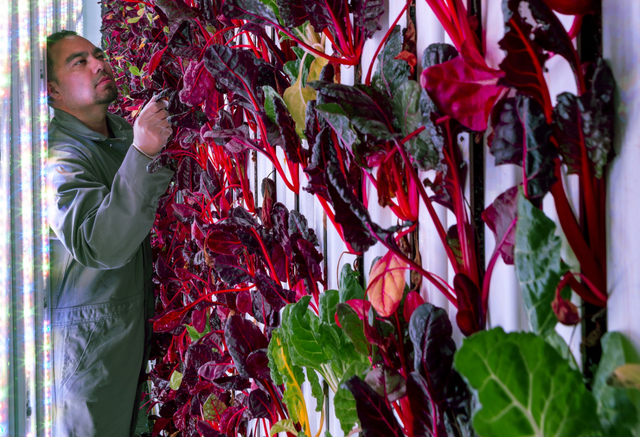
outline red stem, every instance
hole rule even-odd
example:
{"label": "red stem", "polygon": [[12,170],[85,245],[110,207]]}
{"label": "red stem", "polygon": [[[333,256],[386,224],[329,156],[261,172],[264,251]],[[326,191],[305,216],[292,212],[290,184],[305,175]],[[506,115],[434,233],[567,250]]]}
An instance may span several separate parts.
{"label": "red stem", "polygon": [[517,222],[517,218],[514,219],[509,226],[503,237],[499,243],[495,248],[488,266],[485,274],[483,282],[482,295],[482,305],[484,313],[486,314],[488,310],[488,300],[492,273],[496,263],[500,255],[499,251],[506,241],[508,236],[513,228],[515,227]]}
{"label": "red stem", "polygon": [[557,181],[551,188],[551,192],[554,198],[555,205],[560,223],[569,243],[581,266],[582,271],[589,275],[591,281],[595,284],[598,289],[606,290],[606,283],[601,268],[597,262],[591,249],[587,244],[566,196],[560,172],[560,161],[556,160],[556,175]]}
{"label": "red stem", "polygon": [[409,160],[402,146],[396,141],[395,142],[396,146],[411,177],[418,188],[419,192],[439,235],[448,257],[457,273],[457,261],[450,246],[448,245],[447,234],[434,209],[431,200],[428,196],[415,170]]}
{"label": "red stem", "polygon": [[374,54],[370,63],[365,82],[366,85],[369,86],[371,77],[372,70],[377,56],[401,17],[404,13],[411,2],[411,0],[407,0],[403,8],[384,36],[377,48]]}

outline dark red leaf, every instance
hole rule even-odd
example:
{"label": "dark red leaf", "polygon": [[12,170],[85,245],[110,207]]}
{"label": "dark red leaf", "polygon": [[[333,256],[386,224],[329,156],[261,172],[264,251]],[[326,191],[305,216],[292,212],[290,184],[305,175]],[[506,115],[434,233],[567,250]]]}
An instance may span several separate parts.
{"label": "dark red leaf", "polygon": [[500,252],[505,263],[512,266],[514,262],[515,226],[512,225],[517,216],[517,206],[518,186],[511,188],[499,195],[493,203],[482,213],[481,217],[494,234],[496,243],[496,247]]}
{"label": "dark red leaf", "polygon": [[484,325],[482,311],[481,295],[477,286],[470,278],[463,273],[457,273],[454,279],[454,288],[456,292],[458,307],[458,312],[456,316],[457,323],[462,333],[467,336],[479,331]]}
{"label": "dark red leaf", "polygon": [[357,376],[352,377],[343,384],[354,396],[356,403],[356,408],[361,427],[365,435],[369,437],[404,437],[403,432],[386,400],[374,391],[370,386]]}

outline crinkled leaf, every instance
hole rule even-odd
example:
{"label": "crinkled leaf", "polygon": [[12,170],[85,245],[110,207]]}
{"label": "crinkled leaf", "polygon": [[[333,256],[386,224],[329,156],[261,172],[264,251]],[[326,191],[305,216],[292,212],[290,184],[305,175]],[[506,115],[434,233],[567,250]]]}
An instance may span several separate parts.
{"label": "crinkled leaf", "polygon": [[276,14],[277,7],[274,11],[275,4],[272,6],[260,0],[225,0],[222,7],[221,12],[224,17],[228,19],[238,19],[247,20],[253,23],[270,25],[278,23],[278,18]]}
{"label": "crinkled leaf", "polygon": [[586,150],[589,164],[593,175],[597,178],[602,177],[604,167],[610,162],[613,154],[612,142],[613,136],[613,119],[614,115],[613,96],[615,85],[611,71],[603,59],[599,57],[591,89],[580,97],[567,92],[560,94],[557,98],[557,104],[554,109],[555,136],[558,141],[563,161],[567,166],[569,173],[579,174],[582,170],[582,153]]}
{"label": "crinkled leaf", "polygon": [[499,120],[495,128],[491,151],[496,157],[496,164],[510,163],[524,166],[526,179],[525,186],[525,192],[528,198],[539,198],[544,196],[549,190],[556,180],[554,173],[555,167],[554,161],[557,156],[557,152],[550,140],[553,128],[547,123],[543,109],[537,101],[519,94],[517,97],[508,99],[499,107],[500,111]]}
{"label": "crinkled leaf", "polygon": [[428,382],[430,397],[437,403],[442,402],[445,397],[444,392],[452,366],[455,343],[451,337],[452,329],[447,313],[442,309],[426,303],[415,309],[409,323],[409,334],[414,347],[414,369],[420,373]]}
{"label": "crinkled leaf", "polygon": [[519,12],[521,0],[503,0],[502,5],[506,31],[504,37],[499,43],[500,47],[505,51],[506,56],[499,67],[505,74],[498,83],[516,88],[520,92],[534,98],[540,106],[550,110],[551,103],[548,90],[544,76],[545,69],[544,65],[549,56],[533,38],[533,27]]}
{"label": "crinkled leaf", "polygon": [[381,396],[386,397],[389,402],[394,402],[402,397],[406,394],[406,382],[404,378],[396,369],[384,365],[375,368],[368,373],[364,381],[377,392]]}
{"label": "crinkled leaf", "polygon": [[215,88],[215,83],[213,78],[209,72],[204,66],[204,60],[198,63],[192,61],[187,68],[183,80],[183,87],[179,94],[180,101],[190,106],[195,106],[200,105]]}
{"label": "crinkled leaf", "polygon": [[338,40],[335,27],[341,25],[351,18],[345,16],[346,14],[345,2],[342,0],[304,0],[302,3],[307,14],[308,18],[316,33],[321,34],[326,28],[333,36],[335,41]]}
{"label": "crinkled leaf", "polygon": [[358,137],[347,115],[341,107],[336,103],[326,103],[326,104],[315,105],[315,110],[320,117],[324,118],[334,131],[344,147],[350,150],[353,144],[358,141]]}
{"label": "crinkled leaf", "polygon": [[251,50],[233,49],[223,45],[213,44],[206,50],[204,57],[205,66],[216,80],[220,84],[233,93],[242,96],[248,105],[259,105],[264,100],[262,87],[266,85],[276,88],[274,67],[263,60],[256,57]]}
{"label": "crinkled leaf", "polygon": [[375,74],[372,79],[372,85],[382,93],[388,94],[389,98],[394,97],[399,87],[408,80],[410,73],[410,66],[406,61],[396,58],[402,52],[403,38],[401,28],[398,24],[393,30],[386,42],[383,50],[378,56],[378,62]]}
{"label": "crinkled leaf", "polygon": [[303,5],[303,0],[276,0],[280,15],[283,26],[287,28],[298,27],[304,24],[308,18],[306,11]]}
{"label": "crinkled leaf", "polygon": [[374,33],[381,29],[379,22],[381,17],[385,11],[384,2],[381,0],[354,0],[352,3],[352,10],[354,17],[355,25],[362,30],[364,40],[371,38]]}
{"label": "crinkled leaf", "polygon": [[256,375],[255,370],[250,367],[247,362],[247,358],[251,353],[260,349],[268,348],[268,341],[264,335],[256,325],[250,321],[238,315],[235,315],[228,318],[225,327],[225,342],[230,354],[233,359],[239,374],[244,377],[251,378]]}
{"label": "crinkled leaf", "polygon": [[[392,101],[394,114],[397,121],[400,125],[401,131],[405,137],[412,133],[424,124],[420,106],[421,88],[419,84],[412,80],[402,83],[393,97]],[[440,160],[440,154],[432,140],[429,130],[425,129],[419,134],[404,145],[408,153],[412,156],[417,167],[422,170],[432,170],[438,167]]]}
{"label": "crinkled leaf", "polygon": [[560,251],[562,239],[554,234],[556,226],[554,222],[527,200],[524,196],[520,195],[518,199],[518,219],[516,227],[515,263],[516,273],[522,292],[530,326],[533,332],[540,334],[545,334],[554,328],[557,321],[551,307],[557,285],[566,268],[562,265]]}
{"label": "crinkled leaf", "polygon": [[596,400],[600,421],[608,437],[633,437],[640,415],[640,392],[635,388],[621,388],[609,385],[608,380],[617,368],[626,364],[640,364],[640,358],[632,343],[623,335],[618,332],[608,332],[601,338],[602,348],[602,357],[595,376],[593,386],[593,393]]}
{"label": "crinkled leaf", "polygon": [[382,317],[388,317],[394,313],[398,307],[402,298],[405,284],[405,274],[408,267],[393,251],[389,250],[374,266],[370,274],[369,283],[367,287],[367,294],[373,306]]}
{"label": "crinkled leaf", "polygon": [[500,252],[505,264],[512,265],[514,262],[515,228],[513,224],[517,217],[517,206],[518,186],[511,188],[499,195],[489,207],[483,211],[481,217],[494,234],[496,243],[496,247]]}
{"label": "crinkled leaf", "polygon": [[370,386],[357,376],[354,376],[343,384],[353,395],[355,399],[358,416],[364,436],[367,437],[400,437],[404,436],[402,429],[398,423],[386,400],[375,392]]}
{"label": "crinkled leaf", "polygon": [[506,333],[499,327],[465,339],[455,358],[455,366],[477,392],[481,408],[474,413],[473,425],[479,435],[506,436],[512,437],[553,435],[559,437],[602,436],[601,427],[598,421],[594,397],[584,386],[580,373],[571,369],[567,361],[561,358],[556,351],[541,338],[531,333]]}
{"label": "crinkled leaf", "polygon": [[322,323],[332,324],[336,323],[334,317],[336,313],[336,306],[339,302],[339,294],[337,290],[330,289],[321,294],[319,298],[319,318]]}

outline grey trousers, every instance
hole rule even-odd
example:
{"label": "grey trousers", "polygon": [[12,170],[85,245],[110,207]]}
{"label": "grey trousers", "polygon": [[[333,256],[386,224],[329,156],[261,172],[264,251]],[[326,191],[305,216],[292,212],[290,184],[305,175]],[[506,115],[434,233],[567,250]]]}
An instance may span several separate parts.
{"label": "grey trousers", "polygon": [[133,435],[140,398],[139,380],[145,353],[145,333],[144,292],[136,296],[111,303],[53,310],[52,323],[54,396],[53,409],[53,437],[124,437]]}

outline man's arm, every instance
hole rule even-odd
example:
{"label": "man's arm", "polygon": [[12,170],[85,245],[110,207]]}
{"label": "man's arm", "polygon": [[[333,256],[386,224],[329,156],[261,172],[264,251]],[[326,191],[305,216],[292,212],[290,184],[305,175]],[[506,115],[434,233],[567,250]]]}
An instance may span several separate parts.
{"label": "man's arm", "polygon": [[128,151],[110,189],[98,180],[91,171],[92,167],[87,158],[76,146],[56,146],[47,169],[47,180],[53,196],[49,204],[48,217],[51,227],[75,260],[84,266],[99,269],[111,269],[123,266],[131,259],[152,227],[159,197],[164,193],[174,172],[164,168],[152,174],[145,170],[150,160],[132,146]]}

